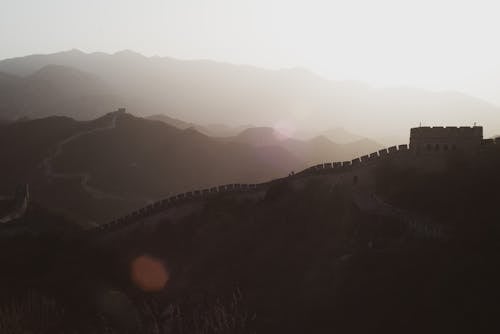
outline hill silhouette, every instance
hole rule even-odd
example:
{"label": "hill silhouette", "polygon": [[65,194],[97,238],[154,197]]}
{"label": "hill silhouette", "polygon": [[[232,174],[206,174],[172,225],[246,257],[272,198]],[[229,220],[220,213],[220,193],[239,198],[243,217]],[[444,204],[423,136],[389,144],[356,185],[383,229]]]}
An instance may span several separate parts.
{"label": "hill silhouette", "polygon": [[376,151],[381,148],[381,145],[368,139],[359,140],[346,144],[338,144],[331,141],[324,136],[315,137],[309,140],[301,140],[289,137],[275,129],[261,127],[263,128],[249,128],[234,137],[227,138],[227,140],[251,145],[255,147],[264,147],[275,146],[284,148],[303,161],[308,165],[312,165],[326,161],[335,161],[350,160],[365,154]]}
{"label": "hill silhouette", "polygon": [[167,124],[183,130],[190,128],[194,128],[195,130],[208,136],[215,137],[227,137],[235,135],[241,131],[246,128],[253,127],[249,125],[245,126],[231,127],[224,124],[211,124],[201,125],[193,123],[186,122],[180,119],[174,118],[164,114],[159,114],[146,117],[147,119],[161,121]]}
{"label": "hill silhouette", "polygon": [[[2,183],[0,190],[9,193],[19,184],[30,183],[34,198],[42,204],[86,221],[101,221],[112,218],[152,201],[178,192],[230,183],[256,183],[287,175],[293,171],[299,171],[315,163],[348,159],[377,150],[379,145],[368,140],[339,145],[323,137],[306,140],[277,137],[275,131],[269,128],[250,128],[233,137],[210,137],[199,132],[192,127],[182,130],[159,121],[136,117],[126,113],[112,113],[91,121],[77,121],[71,118],[58,116],[0,124],[0,145],[6,162],[0,166],[0,173],[9,174],[9,179]],[[23,142],[15,139],[23,137]]]}
{"label": "hill silhouette", "polygon": [[349,143],[364,139],[366,139],[365,138],[357,134],[352,133],[345,129],[341,127],[334,127],[334,128],[327,130],[321,134],[334,142],[339,143]]}
{"label": "hill silhouette", "polygon": [[[5,124],[0,126],[0,146],[5,162],[0,167],[0,172],[10,177],[2,183],[0,191],[10,194],[17,184],[30,183],[33,197],[43,205],[86,220],[96,220],[109,219],[136,206],[141,206],[149,201],[174,193],[200,187],[208,187],[224,183],[259,182],[288,174],[292,170],[303,168],[304,163],[281,147],[258,148],[239,143],[225,142],[211,138],[192,129],[181,130],[161,122],[138,118],[128,114],[114,113],[91,121],[82,122],[65,117],[55,117]],[[23,138],[22,142],[15,138]]]}

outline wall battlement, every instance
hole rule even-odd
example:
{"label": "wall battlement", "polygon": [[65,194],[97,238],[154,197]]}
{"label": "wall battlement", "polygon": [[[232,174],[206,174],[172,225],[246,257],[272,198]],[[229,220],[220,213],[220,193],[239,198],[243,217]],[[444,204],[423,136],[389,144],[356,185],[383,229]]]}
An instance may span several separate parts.
{"label": "wall battlement", "polygon": [[265,192],[272,184],[286,180],[295,180],[309,177],[338,175],[338,178],[346,180],[350,177],[358,181],[358,175],[364,172],[369,174],[372,167],[377,166],[379,162],[390,161],[416,162],[418,159],[415,154],[423,150],[427,150],[434,154],[440,150],[455,150],[467,153],[491,148],[500,149],[500,138],[494,139],[483,139],[483,127],[438,127],[421,127],[411,129],[409,146],[405,144],[394,146],[356,158],[350,161],[336,162],[328,162],[309,167],[297,173],[292,173],[287,177],[277,179],[267,182],[255,184],[227,184],[204,189],[185,192],[157,201],[117,219],[87,231],[89,235],[92,235],[114,231],[123,227],[132,225],[148,217],[191,203],[202,201],[221,194],[243,194]]}
{"label": "wall battlement", "polygon": [[410,136],[420,135],[423,136],[481,136],[482,138],[483,132],[483,126],[470,126],[472,127],[464,126],[435,126],[431,127],[427,126],[411,128],[410,132]]}
{"label": "wall battlement", "polygon": [[337,162],[329,162],[313,166],[294,174],[267,182],[256,184],[228,184],[204,189],[185,192],[157,201],[117,219],[105,224],[98,226],[87,231],[89,235],[114,231],[122,227],[128,226],[145,218],[173,208],[179,207],[188,203],[207,199],[222,194],[241,194],[254,192],[265,191],[274,183],[289,179],[295,179],[313,176],[339,174],[360,170],[368,166],[372,166],[376,165],[378,161],[397,157],[404,153],[408,152],[408,145],[400,145],[389,148],[389,150],[383,150],[356,158],[351,161]]}

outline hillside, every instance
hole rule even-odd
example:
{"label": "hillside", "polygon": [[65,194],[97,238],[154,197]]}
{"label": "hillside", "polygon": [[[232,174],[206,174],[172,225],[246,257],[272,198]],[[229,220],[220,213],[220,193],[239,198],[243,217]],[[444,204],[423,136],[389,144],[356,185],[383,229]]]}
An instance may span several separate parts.
{"label": "hillside", "polygon": [[258,182],[286,175],[291,171],[303,168],[304,163],[280,147],[255,148],[247,145],[223,142],[210,138],[191,129],[181,130],[167,125],[162,122],[147,120],[129,115],[114,113],[92,121],[83,122],[64,117],[52,117],[30,121],[16,122],[0,126],[0,147],[5,161],[0,167],[0,173],[10,176],[0,185],[2,193],[11,193],[17,184],[30,183],[34,199],[47,207],[58,209],[67,214],[86,220],[102,221],[163,196],[193,188],[206,187],[225,183]]}
{"label": "hillside", "polygon": [[[144,116],[167,113],[172,117],[200,124],[220,123],[235,126],[243,124],[256,124],[269,127],[281,122],[290,123],[304,132],[317,134],[335,127],[342,127],[372,138],[405,134],[406,129],[419,124],[443,124],[470,125],[475,122],[489,125],[487,136],[500,131],[500,124],[496,116],[499,112],[498,108],[482,100],[455,92],[430,92],[409,87],[383,88],[373,88],[363,84],[354,82],[330,81],[303,69],[266,70],[260,68],[207,61],[186,61],[169,58],[148,57],[129,51],[124,51],[113,54],[95,53],[87,54],[77,50],[47,55],[34,55],[0,61],[0,72],[22,77],[32,75],[46,66],[52,64],[73,68],[99,78],[111,89],[106,90],[133,113]],[[102,100],[86,100],[96,111],[108,108]],[[80,113],[81,119],[94,118],[95,114]],[[60,115],[66,115],[65,108],[53,111]],[[22,117],[26,111],[20,110],[15,114]]]}
{"label": "hillside", "polygon": [[152,120],[159,121],[177,128],[183,130],[190,128],[194,128],[199,132],[203,132],[201,131],[202,127],[197,125],[193,123],[189,123],[166,115],[160,114],[156,115],[152,115],[145,118]]}
{"label": "hillside", "polygon": [[[5,256],[4,263],[9,269],[1,279],[10,289],[8,295],[20,294],[36,280],[38,294],[54,299],[57,308],[47,310],[35,304],[30,310],[54,316],[54,325],[69,332],[87,333],[109,326],[119,332],[134,331],[144,333],[180,333],[179,327],[197,333],[202,328],[214,330],[219,318],[211,312],[222,312],[232,319],[230,333],[279,333],[330,332],[353,333],[375,332],[394,333],[467,333],[498,328],[495,309],[500,273],[496,264],[500,253],[496,188],[500,185],[497,171],[500,166],[500,159],[490,157],[473,164],[457,164],[445,172],[423,175],[412,169],[381,165],[376,174],[376,193],[394,206],[445,227],[446,235],[423,233],[398,218],[367,210],[357,204],[356,193],[365,190],[350,186],[331,186],[325,179],[312,178],[298,188],[287,180],[275,181],[261,198],[240,200],[230,194],[213,197],[197,211],[180,218],[161,218],[153,228],[139,224],[137,229],[111,237],[105,243],[83,243],[77,239],[70,243],[61,239],[22,237],[15,244],[2,242],[5,255],[16,249],[17,259]],[[136,260],[146,267],[151,275],[140,281],[133,276]],[[45,250],[37,265],[35,256],[37,247]],[[59,308],[67,310],[59,317],[53,315]],[[37,213],[32,211],[29,221],[36,219]],[[51,218],[41,212],[40,221]],[[492,185],[490,190],[484,188],[485,181]]]}

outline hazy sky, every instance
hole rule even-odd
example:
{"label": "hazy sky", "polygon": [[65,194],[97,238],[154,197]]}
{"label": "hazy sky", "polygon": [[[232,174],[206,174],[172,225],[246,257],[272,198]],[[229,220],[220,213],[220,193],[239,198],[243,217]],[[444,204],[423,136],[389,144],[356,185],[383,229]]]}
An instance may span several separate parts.
{"label": "hazy sky", "polygon": [[76,48],[89,52],[96,51],[113,52],[124,49],[131,49],[147,55],[169,56],[187,59],[202,58],[274,68],[297,66],[305,67],[331,79],[354,79],[380,85],[407,84],[429,89],[457,89],[500,103],[500,2],[481,0],[466,1],[454,0],[331,0],[327,1],[307,0],[93,0],[1,0],[0,21],[0,59],[36,53],[47,53]]}

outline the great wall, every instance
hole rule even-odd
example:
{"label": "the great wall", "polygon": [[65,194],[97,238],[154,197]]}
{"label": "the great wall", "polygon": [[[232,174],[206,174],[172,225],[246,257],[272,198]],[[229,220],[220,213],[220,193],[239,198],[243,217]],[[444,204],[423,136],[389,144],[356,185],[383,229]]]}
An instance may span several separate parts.
{"label": "the great wall", "polygon": [[[410,146],[406,145],[393,146],[349,161],[339,162],[328,162],[310,167],[298,173],[291,173],[286,177],[259,184],[231,184],[187,192],[172,196],[155,202],[122,217],[87,231],[88,235],[96,237],[119,232],[126,232],[138,227],[153,226],[165,219],[175,222],[195,211],[201,209],[204,203],[211,198],[218,196],[230,196],[234,198],[263,198],[270,187],[274,184],[281,182],[288,182],[291,186],[300,188],[310,179],[319,178],[322,182],[333,185],[349,185],[371,196],[376,196],[371,191],[375,182],[374,169],[382,163],[389,163],[400,166],[413,167],[426,172],[431,172],[442,169],[450,156],[458,154],[464,156],[473,157],[486,151],[500,151],[500,139],[482,139],[482,127],[422,127],[411,129]],[[418,222],[417,218],[394,208],[389,211],[390,205],[379,201],[374,203],[378,206],[378,210],[400,218],[408,227],[418,233],[432,237],[443,237],[441,226]]]}

